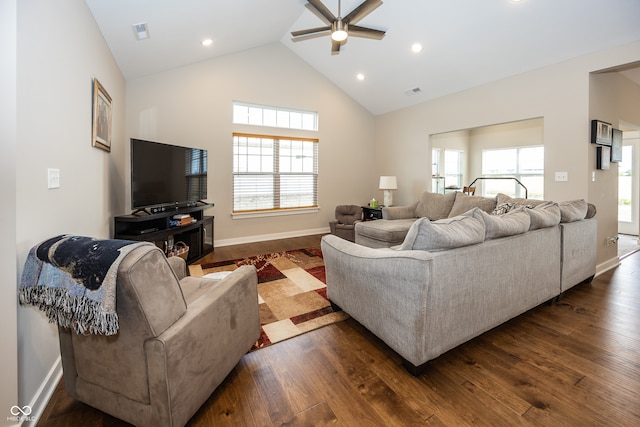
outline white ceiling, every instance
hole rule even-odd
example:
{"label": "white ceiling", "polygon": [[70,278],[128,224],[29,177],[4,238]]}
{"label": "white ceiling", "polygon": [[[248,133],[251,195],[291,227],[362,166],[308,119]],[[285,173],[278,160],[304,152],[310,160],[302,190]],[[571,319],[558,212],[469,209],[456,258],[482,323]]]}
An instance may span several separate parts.
{"label": "white ceiling", "polygon": [[[380,41],[350,37],[339,55],[330,55],[330,40],[328,36],[292,43],[290,31],[325,25],[305,5],[305,0],[86,0],[122,72],[127,79],[147,75],[270,43],[281,42],[371,112],[378,115],[599,50],[640,40],[640,0],[456,0],[388,0],[357,24],[387,31],[386,37]],[[148,22],[150,39],[136,41],[131,25]],[[360,4],[362,0],[342,0],[342,16]],[[325,5],[337,16],[338,0],[324,0]],[[415,55],[409,47],[415,42],[423,43],[425,50]],[[199,42],[208,36],[214,40],[213,45],[205,49]],[[627,77],[640,80],[638,69],[625,71]],[[408,97],[404,92],[418,87],[422,92]],[[358,82],[356,73],[364,73],[367,79]]]}

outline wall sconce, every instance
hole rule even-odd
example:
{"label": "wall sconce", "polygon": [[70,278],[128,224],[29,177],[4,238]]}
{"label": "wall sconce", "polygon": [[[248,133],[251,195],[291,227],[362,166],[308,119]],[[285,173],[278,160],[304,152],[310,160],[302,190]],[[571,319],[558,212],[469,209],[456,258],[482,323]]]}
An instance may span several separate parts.
{"label": "wall sconce", "polygon": [[393,200],[392,191],[397,189],[397,181],[396,176],[381,176],[379,183],[379,189],[384,191],[384,206],[393,206]]}

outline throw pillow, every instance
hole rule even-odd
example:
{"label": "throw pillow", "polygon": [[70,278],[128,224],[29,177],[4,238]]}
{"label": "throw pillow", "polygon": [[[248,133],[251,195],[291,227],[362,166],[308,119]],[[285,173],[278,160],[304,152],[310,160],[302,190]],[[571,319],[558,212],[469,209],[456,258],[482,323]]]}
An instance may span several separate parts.
{"label": "throw pillow", "polygon": [[[496,208],[490,213],[493,215],[503,215],[517,208],[522,205],[520,205],[515,202],[505,202],[507,203],[502,203],[496,206]],[[532,207],[534,206],[530,206],[528,207]]]}
{"label": "throw pillow", "polygon": [[441,194],[428,192],[425,191],[422,196],[421,200],[416,207],[416,217],[420,218],[425,217],[431,220],[438,220],[448,217],[455,200],[456,193]]}
{"label": "throw pillow", "polygon": [[438,251],[460,247],[479,243],[483,242],[485,237],[485,225],[478,212],[481,211],[477,208],[474,209],[462,215],[450,218],[443,219],[431,222],[426,218],[421,218],[414,222],[409,230],[405,239],[399,249],[404,250],[417,250]]}
{"label": "throw pillow", "polygon": [[532,199],[518,198],[513,198],[509,196],[499,192],[496,196],[496,200],[498,205],[505,203],[512,202],[522,205],[528,205],[535,206],[545,203],[545,200]]}
{"label": "throw pillow", "polygon": [[531,222],[530,226],[530,230],[555,226],[559,224],[561,219],[560,209],[557,203],[548,201],[531,209],[526,210],[530,217]]}
{"label": "throw pillow", "polygon": [[566,223],[572,222],[580,220],[585,219],[587,214],[588,208],[587,202],[583,199],[568,201],[559,203],[559,205],[561,216],[561,222]]}
{"label": "throw pillow", "polygon": [[459,192],[455,192],[455,200],[448,216],[452,217],[460,215],[476,207],[477,207],[486,212],[491,212],[496,206],[496,199],[479,196],[472,196]]}
{"label": "throw pillow", "polygon": [[492,215],[482,211],[480,211],[484,221],[486,230],[485,235],[485,239],[487,240],[525,233],[529,230],[530,224],[530,218],[529,216],[523,207],[519,207],[503,215]]}

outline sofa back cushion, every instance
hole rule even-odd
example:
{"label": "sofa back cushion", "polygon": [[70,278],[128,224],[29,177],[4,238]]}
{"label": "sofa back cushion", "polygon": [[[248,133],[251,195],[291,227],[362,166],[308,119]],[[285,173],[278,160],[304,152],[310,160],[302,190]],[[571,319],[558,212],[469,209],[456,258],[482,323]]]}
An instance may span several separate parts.
{"label": "sofa back cushion", "polygon": [[516,203],[520,205],[533,207],[542,204],[546,201],[537,199],[517,198],[513,198],[509,196],[499,192],[496,196],[497,205],[500,205],[504,203]]}
{"label": "sofa back cushion", "polygon": [[417,250],[438,251],[460,247],[479,243],[483,242],[485,238],[485,224],[480,215],[479,209],[476,208],[462,215],[430,222],[427,218],[421,218],[414,222],[403,242],[398,249],[403,250]]}
{"label": "sofa back cushion", "polygon": [[501,215],[493,215],[480,210],[479,211],[482,216],[485,223],[486,232],[485,233],[485,239],[487,240],[524,233],[528,231],[530,226],[530,217],[523,207],[519,207]]}
{"label": "sofa back cushion", "polygon": [[531,209],[526,209],[526,212],[529,214],[531,222],[530,226],[530,230],[555,226],[559,224],[561,219],[560,209],[558,203],[549,201],[542,204],[538,205]]}
{"label": "sofa back cushion", "polygon": [[448,217],[456,198],[456,193],[442,194],[427,192],[425,190],[420,201],[416,207],[416,217],[421,218],[427,218],[432,221],[446,218]]}
{"label": "sofa back cushion", "polygon": [[578,200],[560,202],[559,205],[561,216],[561,223],[567,223],[582,220],[586,218],[589,207],[587,203],[583,198]]}
{"label": "sofa back cushion", "polygon": [[491,213],[496,207],[496,199],[479,196],[471,196],[461,192],[455,192],[455,200],[448,217],[458,216],[476,207],[477,207],[486,212]]}

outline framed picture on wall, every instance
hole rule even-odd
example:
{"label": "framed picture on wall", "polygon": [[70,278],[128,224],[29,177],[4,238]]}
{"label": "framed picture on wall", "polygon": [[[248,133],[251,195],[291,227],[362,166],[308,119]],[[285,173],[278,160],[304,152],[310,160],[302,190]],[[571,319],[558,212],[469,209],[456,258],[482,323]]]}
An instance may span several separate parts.
{"label": "framed picture on wall", "polygon": [[611,158],[611,162],[622,162],[622,147],[623,131],[616,129],[612,129],[612,135]]}
{"label": "framed picture on wall", "polygon": [[602,170],[606,170],[610,169],[610,164],[611,148],[607,146],[600,146],[596,147],[596,151],[597,149],[596,156],[596,168]]}
{"label": "framed picture on wall", "polygon": [[92,141],[92,145],[106,151],[110,152],[111,144],[112,112],[112,100],[108,93],[100,83],[97,78],[94,78],[93,91],[93,102]]}
{"label": "framed picture on wall", "polygon": [[592,120],[591,125],[591,143],[603,145],[611,146],[612,142],[612,124],[608,123],[597,120]]}

